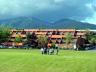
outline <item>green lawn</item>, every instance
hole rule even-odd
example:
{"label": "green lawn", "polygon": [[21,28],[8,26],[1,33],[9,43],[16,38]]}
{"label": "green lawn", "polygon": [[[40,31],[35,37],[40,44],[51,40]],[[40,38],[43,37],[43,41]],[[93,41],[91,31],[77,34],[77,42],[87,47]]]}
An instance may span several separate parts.
{"label": "green lawn", "polygon": [[18,49],[0,49],[0,72],[96,72],[96,52],[94,51],[90,52],[92,51],[71,51],[61,50],[59,53],[59,55],[41,55],[40,51],[38,50],[24,50],[20,49],[22,50]]}

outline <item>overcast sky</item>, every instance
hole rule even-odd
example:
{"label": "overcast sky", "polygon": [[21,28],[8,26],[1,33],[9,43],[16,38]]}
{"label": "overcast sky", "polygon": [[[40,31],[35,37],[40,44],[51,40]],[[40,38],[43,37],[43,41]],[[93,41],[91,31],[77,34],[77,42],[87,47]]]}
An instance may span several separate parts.
{"label": "overcast sky", "polygon": [[96,0],[0,0],[0,19],[12,18],[13,17],[28,16],[40,18],[40,19],[48,21],[54,21],[64,18],[70,18],[78,20],[87,22],[92,23],[94,23],[95,25],[96,21]]}

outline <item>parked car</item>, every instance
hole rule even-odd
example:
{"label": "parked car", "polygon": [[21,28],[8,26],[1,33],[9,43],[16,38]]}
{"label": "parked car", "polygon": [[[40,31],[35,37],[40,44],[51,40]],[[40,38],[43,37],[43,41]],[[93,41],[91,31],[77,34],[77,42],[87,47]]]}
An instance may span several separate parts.
{"label": "parked car", "polygon": [[14,47],[12,46],[7,47],[10,48],[10,49]]}
{"label": "parked car", "polygon": [[96,45],[88,44],[87,43],[85,49],[87,50],[91,50],[96,48]]}

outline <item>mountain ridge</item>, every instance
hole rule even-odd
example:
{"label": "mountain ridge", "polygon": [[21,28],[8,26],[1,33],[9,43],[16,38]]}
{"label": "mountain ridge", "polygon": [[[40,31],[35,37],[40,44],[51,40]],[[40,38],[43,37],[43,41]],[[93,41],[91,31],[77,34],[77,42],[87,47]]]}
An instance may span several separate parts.
{"label": "mountain ridge", "polygon": [[0,25],[11,26],[13,28],[26,29],[30,29],[34,28],[35,29],[39,28],[54,29],[65,29],[69,28],[80,29],[96,29],[96,25],[94,24],[87,23],[78,21],[71,19],[65,18],[67,19],[63,18],[65,19],[61,19],[52,23],[51,22],[47,22],[43,20],[33,17],[19,17],[15,18],[8,19],[2,20],[0,20]]}

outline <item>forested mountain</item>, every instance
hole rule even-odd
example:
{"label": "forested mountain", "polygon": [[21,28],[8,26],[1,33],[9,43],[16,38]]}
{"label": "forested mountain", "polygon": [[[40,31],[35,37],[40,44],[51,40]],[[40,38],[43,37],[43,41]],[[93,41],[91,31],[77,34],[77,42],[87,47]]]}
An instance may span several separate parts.
{"label": "forested mountain", "polygon": [[89,29],[87,28],[92,29],[96,29],[96,25],[92,24],[86,23],[81,22],[69,19],[62,19],[57,21],[53,23],[47,22],[36,18],[30,17],[17,17],[17,18],[2,20],[0,20],[0,25],[2,25],[9,26],[13,28],[26,29],[39,28],[53,29],[58,29],[63,28],[61,29],[65,28],[69,28],[82,29]]}
{"label": "forested mountain", "polygon": [[0,23],[2,25],[9,26],[13,28],[22,28],[20,29],[24,28],[28,29],[33,28],[45,28],[50,27],[48,25],[50,24],[47,22],[45,22],[41,20],[36,18],[26,17],[17,17],[19,18],[15,18],[6,20],[1,20]]}
{"label": "forested mountain", "polygon": [[82,29],[96,29],[96,25],[95,24],[91,24],[77,21],[69,19],[62,19],[58,21],[57,21],[52,24],[54,28],[54,25],[56,27],[65,28],[69,28]]}

